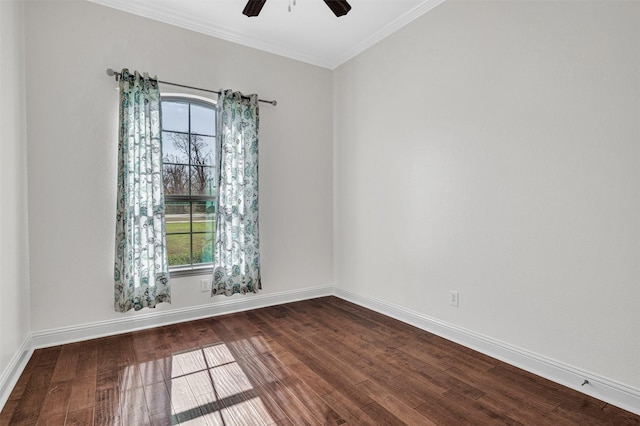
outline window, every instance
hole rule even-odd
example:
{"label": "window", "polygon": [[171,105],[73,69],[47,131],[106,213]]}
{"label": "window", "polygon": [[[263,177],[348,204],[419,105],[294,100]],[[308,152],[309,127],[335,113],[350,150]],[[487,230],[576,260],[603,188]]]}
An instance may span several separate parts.
{"label": "window", "polygon": [[162,96],[162,106],[163,173],[166,220],[166,240],[170,270],[172,276],[207,272],[211,270],[214,252],[215,174],[215,106],[212,102],[184,96]]}

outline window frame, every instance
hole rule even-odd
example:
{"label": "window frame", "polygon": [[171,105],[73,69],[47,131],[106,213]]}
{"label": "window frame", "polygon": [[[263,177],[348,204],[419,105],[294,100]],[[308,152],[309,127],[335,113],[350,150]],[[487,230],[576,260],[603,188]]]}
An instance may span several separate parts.
{"label": "window frame", "polygon": [[[160,102],[179,102],[204,106],[208,108],[213,108],[215,114],[217,111],[217,102],[212,99],[185,93],[161,93],[161,97]],[[169,266],[168,269],[170,278],[174,278],[203,275],[209,275],[213,273],[213,263],[195,264],[191,263],[190,265],[183,265]],[[167,202],[207,202],[212,200],[212,196],[202,195],[165,195],[164,196],[165,207]],[[189,214],[190,231],[187,233],[177,233],[167,234],[165,229],[165,239],[167,235],[190,235],[190,256],[193,256],[193,211],[190,207]],[[187,133],[189,140],[192,136],[191,129],[191,108],[189,108],[189,132]],[[218,141],[216,133],[213,136],[215,153]],[[161,132],[186,133],[169,130],[166,130],[161,126]],[[192,166],[190,152],[189,155],[189,170]],[[163,172],[165,163],[163,154]],[[191,192],[191,182],[189,182],[189,189]],[[213,195],[214,202],[217,195]],[[215,163],[213,166],[215,174]]]}

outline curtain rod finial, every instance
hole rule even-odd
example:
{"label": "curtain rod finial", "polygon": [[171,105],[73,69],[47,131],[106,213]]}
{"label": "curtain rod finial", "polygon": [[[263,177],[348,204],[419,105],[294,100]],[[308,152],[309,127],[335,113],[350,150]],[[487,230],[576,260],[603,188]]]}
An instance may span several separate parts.
{"label": "curtain rod finial", "polygon": [[106,70],[106,74],[111,77],[112,76],[114,76],[115,80],[118,81],[119,81],[119,79],[120,73],[114,71],[113,69],[109,68]]}

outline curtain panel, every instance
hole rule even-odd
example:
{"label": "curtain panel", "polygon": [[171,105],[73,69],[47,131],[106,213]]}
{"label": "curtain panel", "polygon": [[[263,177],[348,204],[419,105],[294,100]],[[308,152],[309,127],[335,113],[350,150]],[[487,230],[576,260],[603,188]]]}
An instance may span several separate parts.
{"label": "curtain panel", "polygon": [[146,73],[142,76],[137,72],[132,74],[124,68],[119,82],[120,96],[118,156],[115,263],[114,277],[115,283],[115,310],[120,312],[147,307],[152,308],[158,303],[171,301],[165,234],[165,211],[163,195],[160,96],[157,80],[149,78]]}
{"label": "curtain panel", "polygon": [[212,295],[223,295],[230,296],[237,293],[245,294],[250,292],[257,293],[261,287],[258,221],[258,145],[259,111],[257,95],[244,96],[240,93],[229,90],[221,90],[217,106],[217,135],[218,141],[216,157],[217,161],[217,207],[215,227],[215,251],[213,273]]}

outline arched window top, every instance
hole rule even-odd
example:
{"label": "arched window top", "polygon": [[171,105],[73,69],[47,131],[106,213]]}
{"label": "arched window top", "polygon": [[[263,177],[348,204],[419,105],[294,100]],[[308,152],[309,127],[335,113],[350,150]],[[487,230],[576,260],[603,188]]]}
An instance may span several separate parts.
{"label": "arched window top", "polygon": [[163,101],[168,101],[172,100],[179,101],[181,100],[187,102],[200,102],[204,104],[208,104],[215,108],[217,101],[213,99],[199,95],[183,93],[165,93],[161,93],[161,97]]}

